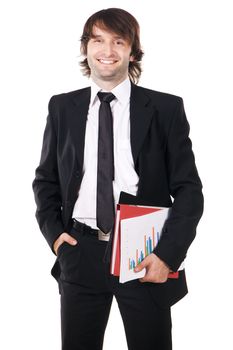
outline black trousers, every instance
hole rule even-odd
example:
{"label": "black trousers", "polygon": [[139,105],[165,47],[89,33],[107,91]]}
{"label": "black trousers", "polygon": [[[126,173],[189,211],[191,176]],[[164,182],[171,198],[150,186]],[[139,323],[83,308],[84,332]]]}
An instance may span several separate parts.
{"label": "black trousers", "polygon": [[[110,268],[109,264],[103,262],[103,258],[107,242],[99,241],[96,237],[78,232],[74,229],[69,233],[77,239],[78,243],[75,247],[64,242],[59,248],[58,253],[58,259],[61,270],[59,285],[61,297],[61,322],[62,350],[101,350],[103,345],[104,335],[111,307],[113,296],[116,298],[124,325],[128,347],[129,350],[172,350],[171,331],[171,321],[170,308],[162,308],[158,306],[149,288],[147,288],[147,283],[142,283],[137,280],[127,282],[123,284],[119,283],[118,277],[113,276],[109,273]],[[117,329],[116,334],[112,336],[117,338]]]}

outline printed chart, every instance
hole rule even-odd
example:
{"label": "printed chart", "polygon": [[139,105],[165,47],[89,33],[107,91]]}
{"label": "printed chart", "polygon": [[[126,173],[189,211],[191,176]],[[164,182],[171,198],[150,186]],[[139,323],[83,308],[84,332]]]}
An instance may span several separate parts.
{"label": "printed chart", "polygon": [[164,223],[168,216],[169,208],[165,208],[149,214],[133,218],[121,220],[121,252],[120,275],[120,282],[123,283],[126,281],[135,279],[143,277],[145,274],[145,269],[138,273],[134,272],[134,269],[138,263],[140,263],[146,256],[150,254],[158,243],[161,236],[162,230]]}
{"label": "printed chart", "polygon": [[137,264],[138,264],[143,261],[143,260],[147,255],[151,254],[153,250],[157,244],[160,238],[160,232],[158,231],[156,231],[156,236],[155,233],[155,229],[154,225],[151,229],[151,235],[147,236],[145,233],[144,238],[144,247],[139,252],[139,249],[137,249],[133,258],[129,258],[129,263],[128,267],[130,271],[131,270],[135,268]]}

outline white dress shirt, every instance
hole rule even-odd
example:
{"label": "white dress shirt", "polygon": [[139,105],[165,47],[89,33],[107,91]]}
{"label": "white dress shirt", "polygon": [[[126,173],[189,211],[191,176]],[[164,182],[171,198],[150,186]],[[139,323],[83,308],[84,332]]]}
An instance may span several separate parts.
{"label": "white dress shirt", "polygon": [[[129,77],[111,91],[117,97],[110,104],[112,112],[113,118],[114,148],[114,172],[115,177],[113,183],[113,190],[115,205],[118,203],[120,192],[124,191],[134,195],[136,194],[138,185],[138,176],[134,168],[134,164],[132,156],[130,141],[130,98],[131,86]],[[91,84],[91,96],[87,120],[85,138],[83,173],[83,177],[77,199],[74,208],[72,217],[79,221],[84,223],[97,230],[96,221],[96,202],[97,180],[97,160],[98,138],[98,117],[100,102],[97,93],[103,90],[93,82]]]}

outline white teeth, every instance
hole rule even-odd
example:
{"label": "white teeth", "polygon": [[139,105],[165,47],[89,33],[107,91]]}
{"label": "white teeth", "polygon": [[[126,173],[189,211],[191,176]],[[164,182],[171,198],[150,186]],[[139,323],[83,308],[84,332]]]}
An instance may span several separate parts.
{"label": "white teeth", "polygon": [[108,60],[99,59],[100,62],[104,64],[112,64],[116,62],[114,61],[110,60],[112,61]]}

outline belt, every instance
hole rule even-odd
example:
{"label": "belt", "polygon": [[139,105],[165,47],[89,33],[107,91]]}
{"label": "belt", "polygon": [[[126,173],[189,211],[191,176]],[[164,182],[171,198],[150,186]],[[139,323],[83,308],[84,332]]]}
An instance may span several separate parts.
{"label": "belt", "polygon": [[94,236],[99,240],[104,241],[109,241],[110,237],[110,232],[106,234],[102,231],[98,229],[94,229],[87,225],[78,221],[75,219],[73,219],[73,228],[77,230],[79,232],[83,234],[88,234]]}

